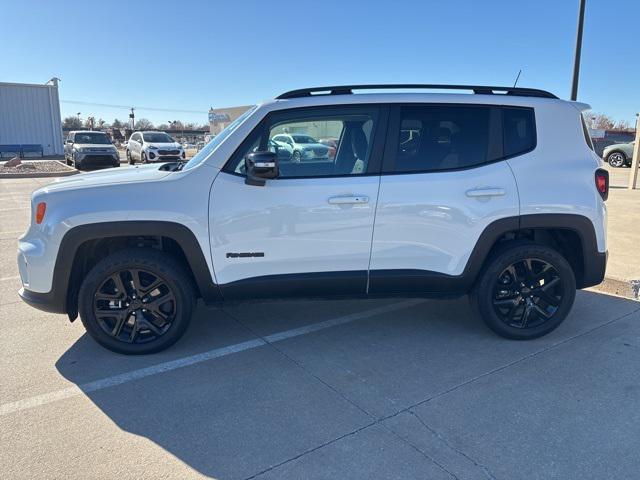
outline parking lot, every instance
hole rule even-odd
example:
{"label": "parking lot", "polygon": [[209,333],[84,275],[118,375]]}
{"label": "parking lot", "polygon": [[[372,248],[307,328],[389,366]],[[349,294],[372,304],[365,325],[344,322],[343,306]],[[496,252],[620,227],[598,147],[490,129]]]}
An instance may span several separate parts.
{"label": "parking lot", "polygon": [[588,291],[579,292],[571,315],[554,333],[535,341],[515,342],[496,337],[472,315],[466,298],[439,301],[408,299],[356,301],[269,301],[198,309],[186,337],[165,353],[141,357],[125,357],[103,350],[86,335],[80,322],[30,308],[18,299],[19,280],[15,261],[16,240],[29,223],[29,193],[50,179],[1,180],[0,185],[0,348],[4,359],[0,364],[0,469],[4,478],[190,478],[205,476],[221,479],[272,478],[587,479],[635,478],[640,464],[640,302]]}

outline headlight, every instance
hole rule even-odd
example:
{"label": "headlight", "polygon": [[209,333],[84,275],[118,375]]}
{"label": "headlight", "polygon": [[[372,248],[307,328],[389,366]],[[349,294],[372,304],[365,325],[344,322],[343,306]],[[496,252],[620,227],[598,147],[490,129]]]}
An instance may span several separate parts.
{"label": "headlight", "polygon": [[80,153],[84,153],[85,152],[89,150],[85,148],[74,148],[75,151]]}
{"label": "headlight", "polygon": [[151,150],[156,150],[159,148],[155,146],[148,146],[148,149]]}

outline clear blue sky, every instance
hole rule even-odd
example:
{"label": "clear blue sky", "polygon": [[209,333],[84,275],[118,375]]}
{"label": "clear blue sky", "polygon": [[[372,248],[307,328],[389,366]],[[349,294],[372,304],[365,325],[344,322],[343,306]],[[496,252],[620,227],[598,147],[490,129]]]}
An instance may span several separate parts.
{"label": "clear blue sky", "polygon": [[[175,119],[206,123],[206,109],[255,103],[292,88],[332,84],[402,82],[512,85],[519,68],[523,69],[519,85],[548,89],[563,98],[569,97],[578,0],[497,0],[351,1],[347,0],[291,1],[107,1],[101,2],[0,0],[3,21],[0,48],[0,81],[43,83],[55,75],[61,78],[62,115],[82,113],[82,117],[93,114],[110,122],[115,117],[126,119],[126,110],[64,103],[74,101],[138,106],[137,115],[159,123]],[[587,7],[579,100],[590,103],[596,111],[633,122],[640,107],[640,0],[587,0]],[[140,107],[203,111],[199,113],[169,113],[146,110]]]}

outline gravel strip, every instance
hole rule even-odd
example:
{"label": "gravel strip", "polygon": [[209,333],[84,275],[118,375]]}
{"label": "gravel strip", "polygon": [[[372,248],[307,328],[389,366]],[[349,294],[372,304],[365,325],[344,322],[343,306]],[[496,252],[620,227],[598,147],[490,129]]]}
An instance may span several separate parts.
{"label": "gravel strip", "polygon": [[16,167],[5,167],[5,162],[0,163],[0,177],[27,176],[31,176],[35,177],[40,176],[55,176],[56,174],[67,175],[77,173],[76,170],[59,161],[53,160],[39,160],[35,161],[24,161]]}

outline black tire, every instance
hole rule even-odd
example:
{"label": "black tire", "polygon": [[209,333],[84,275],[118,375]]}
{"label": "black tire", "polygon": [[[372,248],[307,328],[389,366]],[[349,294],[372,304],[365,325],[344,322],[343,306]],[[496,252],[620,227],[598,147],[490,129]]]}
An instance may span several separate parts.
{"label": "black tire", "polygon": [[627,162],[626,155],[622,152],[618,151],[614,151],[607,155],[607,163],[611,166],[615,168],[620,168],[625,166]]}
{"label": "black tire", "polygon": [[297,150],[293,152],[292,157],[292,161],[295,163],[300,163],[301,161],[301,155],[300,151]]}
{"label": "black tire", "polygon": [[126,153],[126,157],[130,165],[134,165],[134,163],[135,163],[129,150],[127,148]]}
{"label": "black tire", "polygon": [[[195,305],[195,288],[191,279],[181,264],[174,258],[156,250],[140,248],[132,248],[115,252],[98,262],[89,272],[84,279],[78,295],[78,305],[80,317],[88,333],[102,346],[115,352],[126,354],[148,354],[166,349],[182,337],[190,321]],[[135,291],[136,284],[142,287],[145,277],[159,279],[159,286],[136,297],[132,292],[144,292],[144,288],[149,288],[158,283],[153,280],[143,288]],[[123,293],[119,291],[112,280],[116,275],[120,279]],[[133,272],[137,272],[137,282],[126,280],[134,277],[126,277]],[[158,303],[154,298],[171,298],[165,303]],[[169,314],[159,311],[169,303]],[[106,295],[114,300],[105,300]],[[118,334],[114,333],[117,328],[119,324]],[[151,296],[158,291],[157,297]],[[110,319],[111,311],[115,316]],[[150,304],[157,304],[150,309]],[[152,311],[164,316],[155,315]]]}
{"label": "black tire", "polygon": [[141,152],[141,162],[142,164],[146,164],[147,162],[147,157],[145,151]]}
{"label": "black tire", "polygon": [[564,257],[554,249],[543,245],[522,242],[501,249],[491,256],[484,268],[471,295],[472,304],[489,328],[499,335],[509,339],[524,340],[537,338],[547,334],[559,326],[571,310],[575,298],[576,286],[575,278],[572,268]]}

